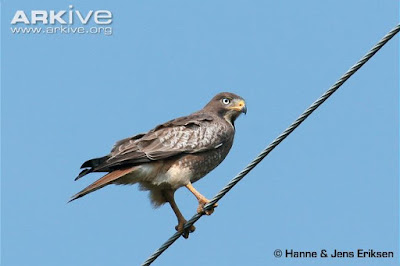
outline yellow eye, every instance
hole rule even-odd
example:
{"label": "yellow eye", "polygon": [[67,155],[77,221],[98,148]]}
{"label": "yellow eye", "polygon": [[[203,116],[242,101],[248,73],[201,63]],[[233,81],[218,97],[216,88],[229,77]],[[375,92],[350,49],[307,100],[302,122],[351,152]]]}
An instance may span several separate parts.
{"label": "yellow eye", "polygon": [[224,105],[228,105],[230,103],[230,99],[226,98],[224,98],[223,97],[222,102]]}

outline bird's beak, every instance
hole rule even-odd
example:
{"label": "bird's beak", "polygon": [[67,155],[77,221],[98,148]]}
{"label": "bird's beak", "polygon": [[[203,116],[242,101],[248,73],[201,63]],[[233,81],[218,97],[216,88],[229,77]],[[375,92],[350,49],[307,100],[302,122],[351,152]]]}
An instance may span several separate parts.
{"label": "bird's beak", "polygon": [[233,103],[235,104],[231,106],[230,109],[240,112],[244,113],[245,115],[247,112],[247,107],[244,100],[240,99],[241,100],[237,100]]}
{"label": "bird's beak", "polygon": [[242,107],[242,112],[245,114],[247,114],[247,107],[244,103],[243,109]]}

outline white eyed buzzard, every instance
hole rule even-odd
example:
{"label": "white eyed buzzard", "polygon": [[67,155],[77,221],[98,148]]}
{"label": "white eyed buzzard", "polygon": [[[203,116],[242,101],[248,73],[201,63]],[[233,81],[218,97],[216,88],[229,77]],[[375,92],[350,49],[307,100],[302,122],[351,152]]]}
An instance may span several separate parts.
{"label": "white eyed buzzard", "polygon": [[[247,109],[243,98],[232,93],[218,93],[203,109],[188,116],[178,118],[157,126],[148,132],[118,141],[108,155],[86,161],[80,168],[85,168],[75,180],[80,178],[91,172],[108,172],[108,173],[72,197],[70,202],[109,184],[133,184],[138,183],[142,189],[149,190],[151,200],[154,206],[159,206],[165,203],[169,202],[178,220],[176,230],[180,231],[186,239],[190,233],[196,229],[193,225],[189,230],[182,230],[186,221],[175,203],[174,194],[178,188],[185,186],[192,192],[199,202],[197,212],[201,213],[205,204],[210,202],[191,185],[206,175],[221,163],[227,155],[232,146],[235,132],[234,120],[242,113],[246,113]],[[204,213],[209,215],[214,211],[212,209]]]}

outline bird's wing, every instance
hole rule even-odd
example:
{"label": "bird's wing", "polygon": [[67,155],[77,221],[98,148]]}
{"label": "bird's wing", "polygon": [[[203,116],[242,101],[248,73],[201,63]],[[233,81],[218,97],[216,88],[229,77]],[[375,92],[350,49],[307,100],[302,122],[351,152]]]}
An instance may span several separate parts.
{"label": "bird's wing", "polygon": [[218,148],[225,142],[231,139],[234,136],[228,132],[226,124],[215,120],[213,116],[203,113],[196,113],[189,116],[178,118],[158,126],[152,130],[145,134],[140,134],[130,138],[117,142],[106,161],[103,162],[96,168],[101,169],[111,169],[117,166],[132,165],[164,159],[182,154],[197,153]]}

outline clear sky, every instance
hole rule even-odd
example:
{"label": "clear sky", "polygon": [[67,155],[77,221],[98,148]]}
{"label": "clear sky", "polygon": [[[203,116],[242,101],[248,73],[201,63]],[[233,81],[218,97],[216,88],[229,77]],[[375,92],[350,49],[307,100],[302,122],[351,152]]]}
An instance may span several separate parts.
{"label": "clear sky", "polygon": [[[2,266],[138,265],[175,232],[176,218],[168,205],[153,210],[146,194],[134,186],[109,186],[72,203],[66,203],[70,197],[101,175],[90,175],[74,183],[82,161],[107,154],[117,140],[148,130],[158,124],[200,109],[219,91],[232,91],[247,100],[248,114],[239,118],[234,146],[224,163],[194,186],[210,199],[234,176],[398,22],[399,7],[397,1],[369,0],[299,1],[98,1],[2,0],[1,5],[1,214]],[[188,240],[181,238],[162,255],[153,265],[398,265],[399,259],[399,63],[399,36],[391,41],[335,94],[224,198],[212,216],[202,217]],[[30,10],[69,10],[69,4],[84,14],[91,10],[111,10],[113,17],[111,37],[99,34],[11,34],[10,24],[16,10],[23,10],[30,16]],[[274,258],[275,249],[305,251],[370,249],[395,252],[395,259],[302,259]],[[187,220],[196,212],[197,202],[189,191],[180,188],[175,196]]]}

